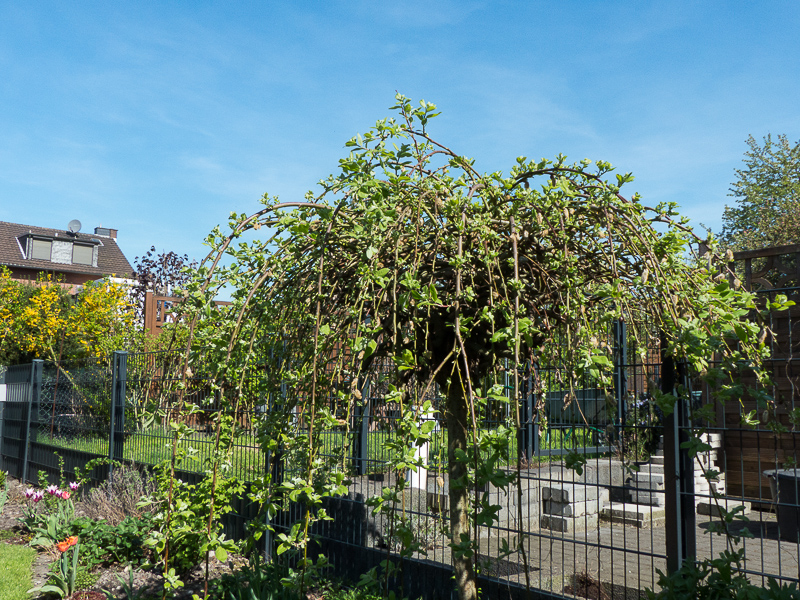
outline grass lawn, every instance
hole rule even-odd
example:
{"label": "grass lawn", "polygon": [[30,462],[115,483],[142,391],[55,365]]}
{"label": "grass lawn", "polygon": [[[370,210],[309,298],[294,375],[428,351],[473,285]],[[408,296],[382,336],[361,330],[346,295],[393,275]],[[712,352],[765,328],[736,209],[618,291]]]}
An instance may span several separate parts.
{"label": "grass lawn", "polygon": [[28,596],[25,592],[32,587],[31,567],[36,553],[34,549],[24,546],[0,543],[0,565],[2,565],[2,573],[0,577],[0,600],[25,600]]}
{"label": "grass lawn", "polygon": [[[170,457],[172,448],[170,433],[164,428],[154,428],[147,431],[130,434],[125,441],[124,458],[142,465],[155,465]],[[568,450],[597,445],[596,430],[581,425],[561,428],[553,427],[540,435],[540,450]],[[233,460],[234,475],[244,480],[250,480],[264,472],[264,460],[255,438],[250,432],[241,432],[236,441]],[[107,456],[108,452],[108,438],[100,435],[79,437],[50,436],[40,431],[35,442],[50,446],[56,451],[61,448],[77,450]],[[214,436],[203,432],[196,432],[181,443],[185,450],[192,450],[200,460],[190,460],[184,463],[181,468],[188,471],[202,471],[204,467],[203,458],[209,457],[213,450]],[[388,431],[371,431],[369,435],[368,470],[382,473],[391,453],[385,444],[396,434]],[[331,455],[352,447],[355,431],[347,437],[341,430],[321,433],[322,455]],[[429,468],[437,468],[446,462],[447,432],[438,431],[433,434],[429,449]],[[497,466],[509,468],[516,464],[516,436],[510,435],[508,441],[508,459]],[[534,462],[548,462],[552,460],[563,460],[561,453],[552,455],[544,454]],[[287,471],[292,471],[294,465],[286,464]]]}

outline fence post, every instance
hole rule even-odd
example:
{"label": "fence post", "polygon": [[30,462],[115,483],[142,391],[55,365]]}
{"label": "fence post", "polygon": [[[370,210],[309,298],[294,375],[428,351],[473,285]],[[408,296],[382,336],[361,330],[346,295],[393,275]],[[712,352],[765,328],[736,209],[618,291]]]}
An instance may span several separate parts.
{"label": "fence post", "polygon": [[691,383],[686,362],[678,366],[678,374],[687,392],[685,396],[679,403],[677,416],[678,430],[678,474],[680,481],[681,522],[683,529],[682,537],[684,546],[683,553],[684,559],[688,558],[693,560],[696,556],[696,510],[694,490],[694,462],[688,448],[683,447],[684,442],[688,442],[691,430],[691,416],[693,412]]}
{"label": "fence post", "polygon": [[613,322],[613,357],[614,371],[613,378],[615,397],[617,405],[617,433],[620,434],[626,422],[626,410],[625,397],[627,393],[627,375],[626,371],[627,361],[627,353],[626,322],[621,318]]}
{"label": "fence post", "polygon": [[539,446],[538,439],[539,428],[538,421],[534,424],[534,378],[533,369],[536,367],[531,366],[531,370],[524,383],[520,400],[520,419],[521,430],[518,436],[518,459],[528,461],[532,460]]}
{"label": "fence post", "polygon": [[34,405],[38,408],[40,397],[42,382],[43,360],[39,359],[34,359],[31,364],[30,378],[28,398],[28,405],[26,419],[26,425],[24,435],[24,451],[22,475],[22,482],[28,482],[28,468],[29,452],[31,441],[31,434],[32,414]]}
{"label": "fence post", "polygon": [[352,429],[357,432],[354,442],[354,450],[353,455],[355,470],[358,475],[365,475],[368,470],[370,409],[371,405],[369,398],[370,390],[370,379],[367,377],[361,387],[361,402],[356,402],[354,408]]}
{"label": "fence post", "polygon": [[[677,398],[672,413],[664,418],[663,429],[664,433],[665,511],[666,522],[665,526],[666,542],[667,570],[669,575],[680,569],[686,559],[694,558],[696,554],[695,510],[693,492],[693,472],[691,459],[687,449],[681,448],[681,444],[688,439],[685,429],[687,417],[686,403],[684,399]],[[674,395],[679,374],[673,359],[666,355],[666,338],[662,333],[661,338],[662,364],[661,369],[661,392]]]}
{"label": "fence post", "polygon": [[[109,447],[109,461],[123,461],[124,456],[124,438],[125,426],[124,422],[125,412],[128,352],[116,351],[113,353],[111,409]],[[113,464],[109,462],[109,479],[111,479],[113,471]]]}

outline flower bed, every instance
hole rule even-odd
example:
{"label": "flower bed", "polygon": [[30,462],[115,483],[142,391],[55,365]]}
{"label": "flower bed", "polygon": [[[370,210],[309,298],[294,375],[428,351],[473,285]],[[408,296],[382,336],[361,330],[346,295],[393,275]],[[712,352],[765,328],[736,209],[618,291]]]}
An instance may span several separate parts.
{"label": "flower bed", "polygon": [[[0,543],[32,546],[38,551],[32,567],[32,598],[69,598],[73,600],[107,600],[106,591],[112,600],[161,598],[166,584],[162,573],[148,565],[152,556],[143,541],[151,522],[146,512],[137,511],[134,506],[120,507],[108,493],[113,487],[109,486],[83,494],[77,481],[59,485],[30,486],[8,477],[7,502],[0,509]],[[203,597],[205,578],[209,579],[208,598],[219,598],[230,590],[244,590],[253,585],[275,585],[275,600],[300,598],[292,590],[282,589],[277,571],[264,564],[256,568],[238,553],[231,553],[221,562],[211,552],[207,563],[203,561],[180,576],[184,585],[174,590],[172,597],[178,600],[191,598],[195,594]],[[365,600],[372,597],[357,591],[342,589],[323,582],[318,582],[303,594],[306,599]],[[118,472],[117,480],[129,486],[146,485],[128,471]]]}

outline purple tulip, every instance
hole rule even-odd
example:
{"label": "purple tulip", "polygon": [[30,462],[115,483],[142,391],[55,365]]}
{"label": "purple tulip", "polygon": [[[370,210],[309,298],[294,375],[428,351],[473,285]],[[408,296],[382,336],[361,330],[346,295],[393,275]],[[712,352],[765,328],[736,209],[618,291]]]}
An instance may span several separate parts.
{"label": "purple tulip", "polygon": [[44,497],[44,493],[41,491],[37,491],[33,494],[32,498],[35,503],[40,501]]}
{"label": "purple tulip", "polygon": [[70,481],[69,486],[72,491],[76,491],[78,489],[79,485],[77,482],[71,482]]}
{"label": "purple tulip", "polygon": [[25,492],[25,494],[26,498],[30,499],[31,498],[35,495],[36,491],[32,488],[28,488]]}
{"label": "purple tulip", "polygon": [[57,485],[51,485],[46,488],[46,492],[52,495],[60,495],[60,491]]}

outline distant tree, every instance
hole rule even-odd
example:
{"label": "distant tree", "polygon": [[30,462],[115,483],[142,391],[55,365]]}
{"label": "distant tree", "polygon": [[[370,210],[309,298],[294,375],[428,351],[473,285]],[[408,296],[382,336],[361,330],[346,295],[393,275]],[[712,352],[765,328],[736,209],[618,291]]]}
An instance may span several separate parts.
{"label": "distant tree", "polygon": [[144,256],[135,258],[135,277],[136,283],[132,291],[133,302],[136,309],[137,319],[142,323],[144,318],[144,305],[146,293],[151,291],[159,295],[169,296],[173,294],[175,289],[180,288],[189,280],[189,276],[182,270],[186,267],[196,267],[196,261],[190,260],[187,255],[181,256],[172,251],[157,253],[156,248],[152,245],[150,249]]}
{"label": "distant tree", "polygon": [[745,168],[736,170],[737,179],[730,189],[730,195],[736,199],[736,206],[726,206],[723,215],[723,226],[720,236],[722,244],[733,251],[747,250],[796,243],[800,242],[800,141],[792,146],[785,135],[779,135],[776,142],[768,134],[761,146],[752,135],[746,140],[750,150],[745,153]]}

